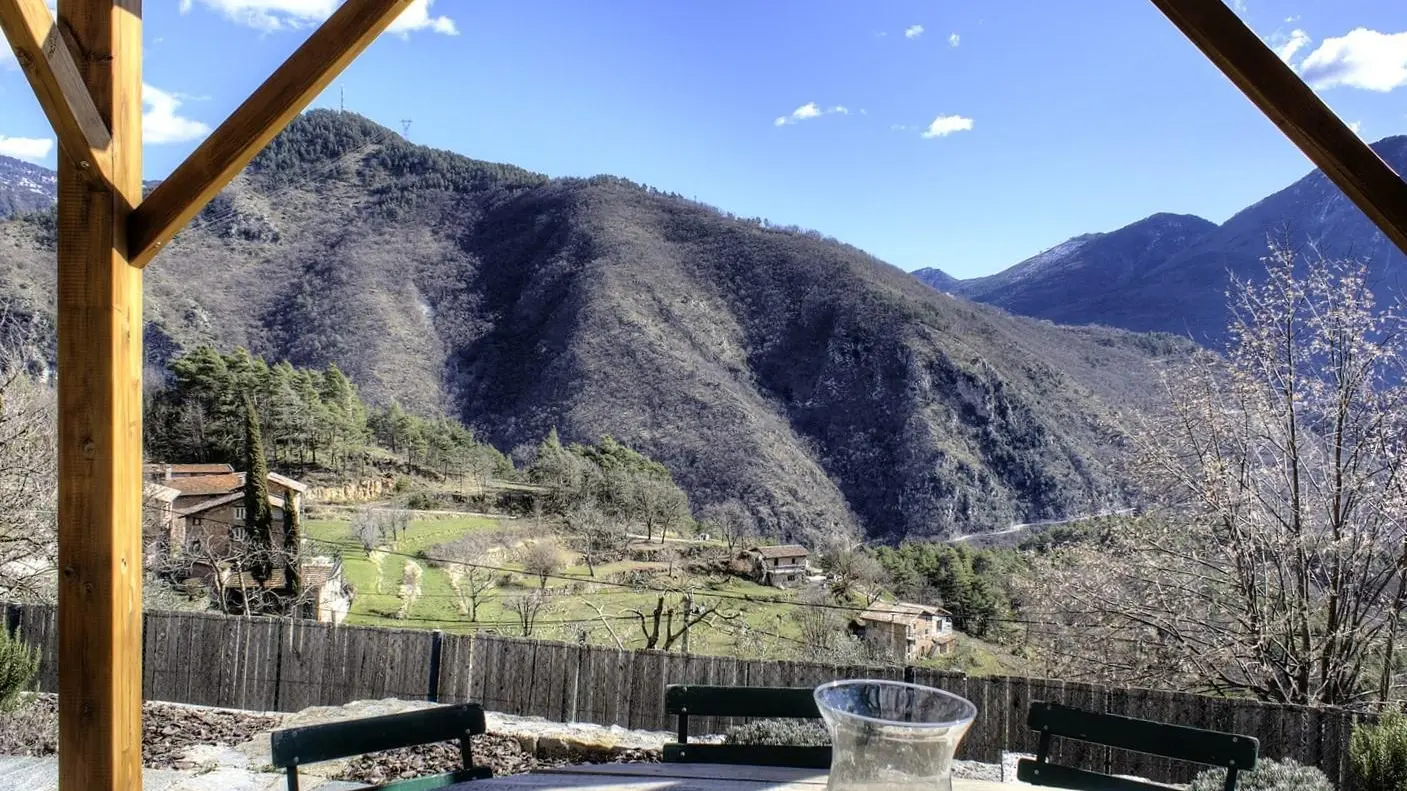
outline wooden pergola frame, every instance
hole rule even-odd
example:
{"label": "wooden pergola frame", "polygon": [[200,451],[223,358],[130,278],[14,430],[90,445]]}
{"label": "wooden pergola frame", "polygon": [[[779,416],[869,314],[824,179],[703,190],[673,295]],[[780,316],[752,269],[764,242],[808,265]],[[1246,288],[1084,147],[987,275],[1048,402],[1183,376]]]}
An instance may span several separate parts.
{"label": "wooden pergola frame", "polygon": [[[142,199],[142,67],[141,0],[58,0],[57,22],[41,0],[0,0],[0,24],[59,139],[58,261],[59,545],[59,781],[65,791],[124,791],[141,788],[142,573],[141,530],[142,396],[142,269],[176,233],[403,11],[412,0],[348,0],[151,194]],[[1407,185],[1353,132],[1220,0],[1152,0],[1231,80],[1402,249],[1407,252]]]}

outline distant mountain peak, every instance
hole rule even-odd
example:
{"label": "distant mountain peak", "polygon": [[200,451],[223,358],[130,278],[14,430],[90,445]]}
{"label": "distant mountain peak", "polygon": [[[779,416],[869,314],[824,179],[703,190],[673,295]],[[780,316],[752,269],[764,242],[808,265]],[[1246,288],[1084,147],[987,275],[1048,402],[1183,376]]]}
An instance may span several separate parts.
{"label": "distant mountain peak", "polygon": [[41,166],[0,155],[0,218],[47,209],[55,203],[57,195],[57,178],[54,172]]}
{"label": "distant mountain peak", "polygon": [[927,267],[912,271],[911,274],[922,282],[937,290],[953,292],[961,281],[936,267]]}

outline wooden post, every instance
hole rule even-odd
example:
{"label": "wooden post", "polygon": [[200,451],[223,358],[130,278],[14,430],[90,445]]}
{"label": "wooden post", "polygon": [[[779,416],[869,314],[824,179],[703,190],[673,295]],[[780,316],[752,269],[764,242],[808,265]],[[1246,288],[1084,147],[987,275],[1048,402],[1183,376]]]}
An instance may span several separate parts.
{"label": "wooden post", "polygon": [[141,788],[141,648],[142,272],[128,263],[126,244],[127,217],[141,198],[141,0],[58,0],[59,26],[70,34],[79,70],[97,109],[110,130],[111,186],[86,176],[82,162],[62,148],[58,157],[58,458],[59,784],[63,791],[124,791]]}

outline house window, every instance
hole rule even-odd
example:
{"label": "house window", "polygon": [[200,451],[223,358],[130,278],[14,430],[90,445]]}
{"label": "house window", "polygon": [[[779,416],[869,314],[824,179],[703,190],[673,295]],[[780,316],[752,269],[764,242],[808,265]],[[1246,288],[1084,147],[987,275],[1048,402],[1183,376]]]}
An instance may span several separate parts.
{"label": "house window", "polygon": [[199,517],[192,517],[191,520],[191,526],[198,527],[202,526],[203,519]]}
{"label": "house window", "polygon": [[245,519],[246,510],[244,506],[236,506],[234,509],[234,518],[240,520]]}

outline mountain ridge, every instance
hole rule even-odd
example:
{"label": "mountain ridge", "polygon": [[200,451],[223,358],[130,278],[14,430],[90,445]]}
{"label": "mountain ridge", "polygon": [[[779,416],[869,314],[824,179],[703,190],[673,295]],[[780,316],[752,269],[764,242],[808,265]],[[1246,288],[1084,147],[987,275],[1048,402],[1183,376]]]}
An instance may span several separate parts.
{"label": "mountain ridge", "polygon": [[[1178,333],[1215,348],[1223,342],[1228,315],[1224,297],[1232,279],[1258,279],[1263,272],[1262,261],[1272,241],[1300,250],[1315,249],[1331,257],[1348,257],[1370,262],[1369,283],[1376,291],[1401,293],[1407,282],[1407,259],[1320,170],[1314,170],[1287,186],[1244,208],[1219,226],[1194,215],[1156,214],[1112,231],[1078,236],[993,275],[957,281],[942,289],[1027,316],[1069,324],[1095,324],[1137,331]],[[1371,145],[1397,172],[1407,172],[1407,135],[1386,137]]]}
{"label": "mountain ridge", "polygon": [[[881,540],[970,532],[1125,505],[1131,495],[1122,475],[1124,410],[1156,398],[1156,369],[1188,352],[1177,340],[1094,328],[1059,328],[937,293],[896,268],[816,233],[777,229],[615,177],[559,179],[417,146],[360,117],[319,110],[302,116],[191,224],[147,270],[149,374],[159,377],[164,355],[205,342],[318,368],[335,361],[371,401],[457,415],[500,448],[520,455],[554,427],[566,442],[614,436],[666,464],[698,505],[742,501],[772,538],[816,542],[859,532]],[[21,220],[0,224],[1,298],[23,305],[37,327],[52,317],[52,256],[39,223]]]}

